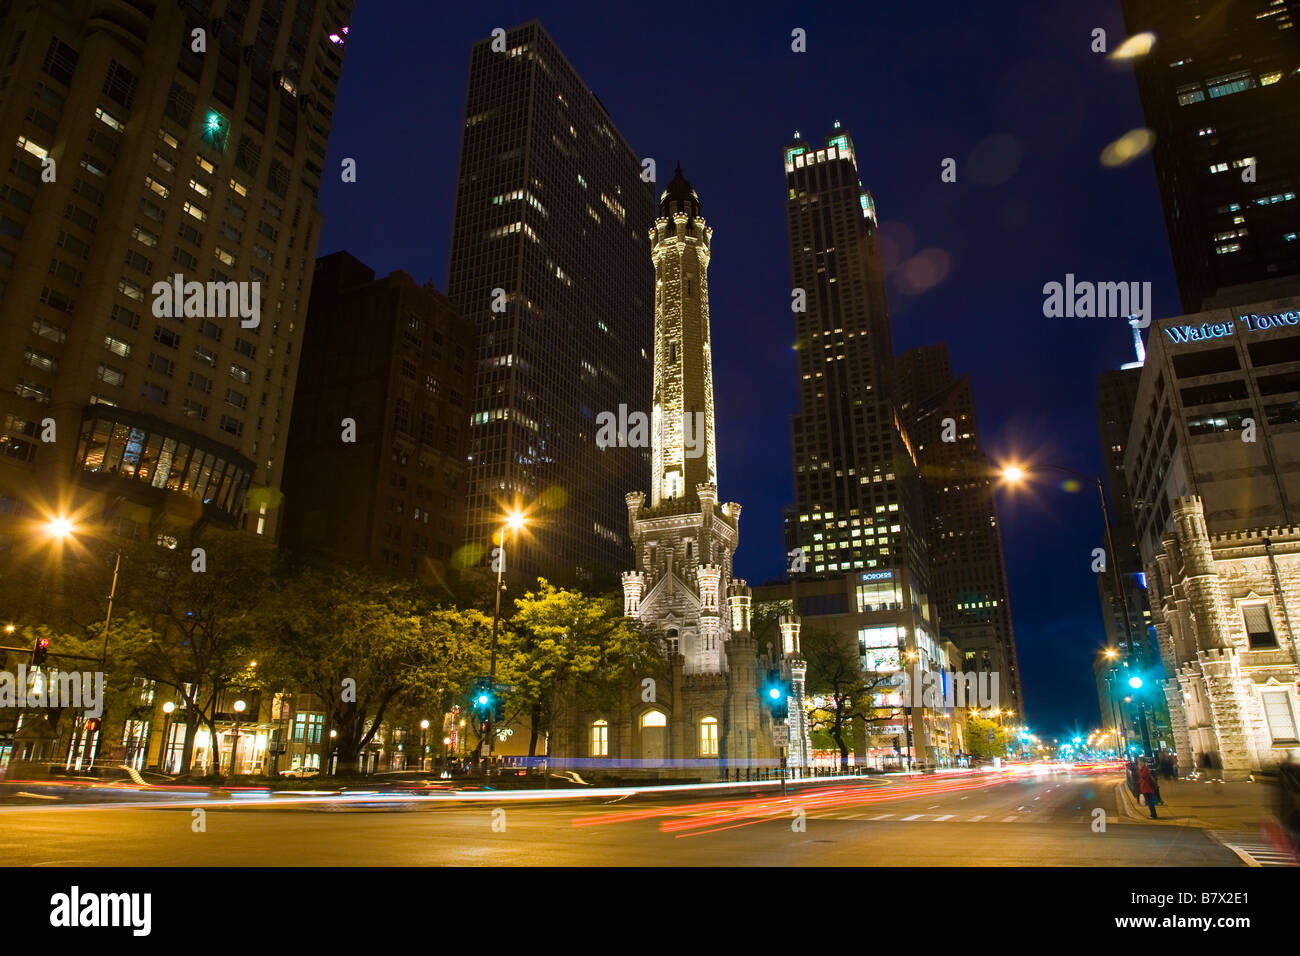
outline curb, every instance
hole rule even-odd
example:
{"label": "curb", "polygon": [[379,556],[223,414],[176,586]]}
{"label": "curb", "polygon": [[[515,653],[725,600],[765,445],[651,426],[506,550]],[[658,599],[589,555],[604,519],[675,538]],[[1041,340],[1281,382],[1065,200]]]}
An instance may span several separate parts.
{"label": "curb", "polygon": [[1118,791],[1123,791],[1118,799],[1125,816],[1136,821],[1148,824],[1170,824],[1207,830],[1224,828],[1223,826],[1214,824],[1195,817],[1159,817],[1153,820],[1148,814],[1142,812],[1145,808],[1138,803],[1125,782],[1121,782],[1116,785]]}

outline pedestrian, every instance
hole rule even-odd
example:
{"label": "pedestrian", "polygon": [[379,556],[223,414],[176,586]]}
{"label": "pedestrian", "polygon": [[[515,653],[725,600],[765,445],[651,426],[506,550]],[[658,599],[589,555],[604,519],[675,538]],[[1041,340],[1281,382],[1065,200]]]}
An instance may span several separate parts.
{"label": "pedestrian", "polygon": [[1155,779],[1145,758],[1138,762],[1138,777],[1139,791],[1148,807],[1151,819],[1157,819],[1156,804],[1159,800],[1158,791]]}

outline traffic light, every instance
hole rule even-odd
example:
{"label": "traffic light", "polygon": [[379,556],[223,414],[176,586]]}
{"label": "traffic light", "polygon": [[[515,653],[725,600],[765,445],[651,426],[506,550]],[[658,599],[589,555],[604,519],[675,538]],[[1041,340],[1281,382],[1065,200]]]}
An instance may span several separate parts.
{"label": "traffic light", "polygon": [[505,701],[503,697],[498,694],[495,699],[494,706],[494,720],[499,724],[505,722]]}
{"label": "traffic light", "polygon": [[45,637],[41,637],[37,641],[32,653],[32,662],[33,666],[39,666],[45,664],[48,654],[48,649],[50,642],[49,638]]}
{"label": "traffic light", "polygon": [[773,720],[784,720],[788,718],[788,689],[780,674],[779,670],[773,669],[768,672],[767,679],[763,686],[762,697],[767,702]]}
{"label": "traffic light", "polygon": [[493,715],[499,704],[499,700],[488,681],[480,680],[474,685],[471,696],[471,704],[475,717],[479,724],[483,724],[492,719]]}

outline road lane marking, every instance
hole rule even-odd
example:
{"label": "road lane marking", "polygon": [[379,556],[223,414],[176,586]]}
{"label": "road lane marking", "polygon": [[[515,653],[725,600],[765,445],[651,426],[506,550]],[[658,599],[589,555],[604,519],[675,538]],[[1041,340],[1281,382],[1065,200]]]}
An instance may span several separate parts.
{"label": "road lane marking", "polygon": [[982,820],[986,818],[986,815],[976,815],[971,818],[970,822],[977,822]]}
{"label": "road lane marking", "polygon": [[953,818],[954,814],[947,814],[945,815],[941,815],[936,818],[935,822],[942,822]]}
{"label": "road lane marking", "polygon": [[911,821],[916,820],[923,817],[925,814],[914,814],[909,816],[902,818],[902,821]]}
{"label": "road lane marking", "polygon": [[1010,815],[1012,816],[1005,817],[1002,822],[1006,823],[1009,822],[1014,822],[1020,818],[1014,815]]}

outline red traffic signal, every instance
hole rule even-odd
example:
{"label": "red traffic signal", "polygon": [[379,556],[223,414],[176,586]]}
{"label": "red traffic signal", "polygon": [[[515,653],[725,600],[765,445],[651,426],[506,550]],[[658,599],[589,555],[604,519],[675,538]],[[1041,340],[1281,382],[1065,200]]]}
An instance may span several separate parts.
{"label": "red traffic signal", "polygon": [[44,664],[48,655],[48,649],[50,642],[49,638],[43,637],[38,639],[32,653],[32,662],[35,667]]}

